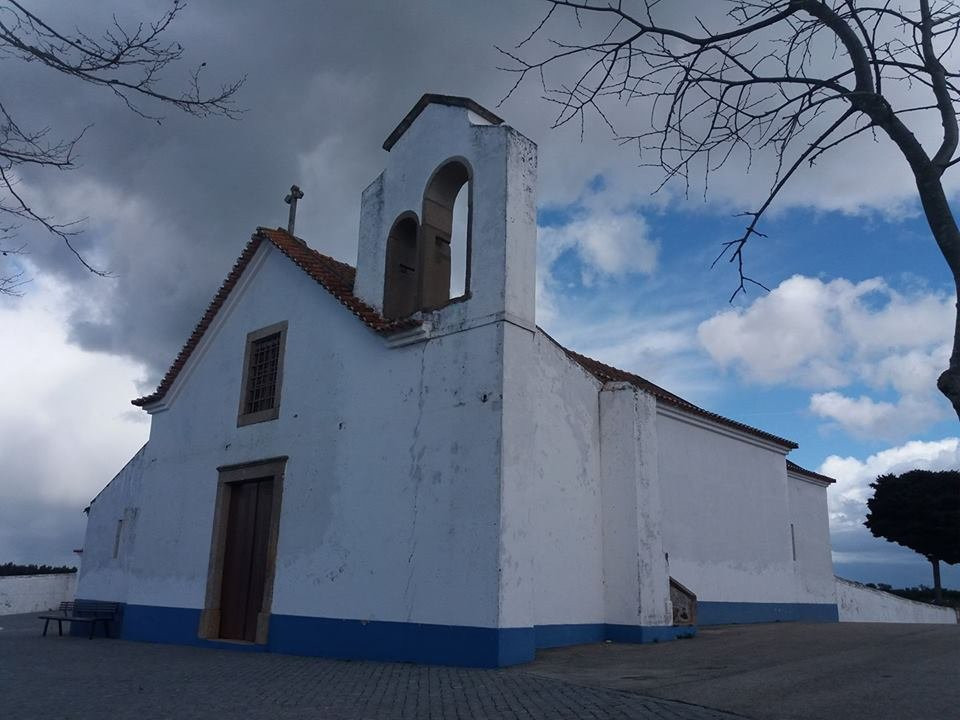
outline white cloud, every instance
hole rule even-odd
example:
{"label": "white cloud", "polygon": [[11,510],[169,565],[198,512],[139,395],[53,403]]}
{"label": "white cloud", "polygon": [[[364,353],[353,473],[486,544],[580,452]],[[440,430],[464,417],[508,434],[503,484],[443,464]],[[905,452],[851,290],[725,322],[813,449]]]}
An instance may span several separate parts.
{"label": "white cloud", "polygon": [[865,380],[875,387],[891,386],[898,392],[906,394],[922,395],[930,390],[930,380],[937,377],[947,365],[950,353],[950,344],[942,344],[929,351],[915,350],[900,354],[889,355],[874,365],[863,368]]}
{"label": "white cloud", "polygon": [[651,274],[656,269],[659,251],[659,245],[649,237],[649,229],[643,217],[632,210],[619,211],[612,209],[603,208],[588,211],[585,215],[563,226],[539,228],[539,245],[543,250],[547,267],[566,250],[575,249],[586,268],[586,281],[590,282],[594,274],[613,276],[632,273]]}
{"label": "white cloud", "polygon": [[[660,246],[651,236],[647,222],[635,208],[625,205],[621,194],[588,189],[571,205],[575,218],[563,225],[538,228],[537,321],[562,342],[607,363],[656,377],[678,368],[680,358],[696,348],[693,318],[690,313],[638,314],[618,281],[630,275],[652,275],[657,268]],[[579,284],[590,288],[588,295],[571,296],[569,287],[557,277],[555,262],[568,251],[576,252],[579,260]]]}
{"label": "white cloud", "polygon": [[707,403],[718,388],[714,372],[698,349],[695,331],[697,319],[693,312],[686,310],[667,312],[639,312],[614,290],[598,288],[591,292],[591,297],[572,302],[547,292],[549,314],[545,316],[539,295],[537,309],[538,323],[563,344],[607,364],[634,372],[695,402]]}
{"label": "white cloud", "polygon": [[23,298],[5,300],[0,307],[0,323],[7,337],[15,340],[15,350],[0,355],[0,373],[5,379],[0,418],[0,504],[36,499],[52,504],[74,503],[78,512],[102,488],[147,438],[148,423],[129,417],[129,401],[139,394],[135,382],[146,370],[139,364],[119,357],[83,350],[68,342],[67,317],[78,297],[47,275],[34,280]]}
{"label": "white cloud", "polygon": [[816,393],[811,396],[809,407],[814,414],[835,422],[852,434],[867,438],[881,437],[886,438],[903,436],[920,430],[943,417],[942,408],[926,399],[932,391],[923,393],[921,397],[910,395],[903,396],[895,403],[874,400],[864,394],[855,398],[831,391],[826,393]]}
{"label": "white cloud", "polygon": [[843,288],[847,281],[834,281],[831,288],[817,279],[797,275],[783,282],[768,295],[759,297],[747,308],[726,310],[701,323],[698,329],[698,337],[712,357],[722,365],[737,365],[743,374],[750,379],[768,383],[789,379],[812,385],[842,385],[845,381],[847,371],[834,362],[824,362],[834,358],[844,343],[840,327],[829,317],[840,295],[834,290]]}
{"label": "white cloud", "polygon": [[862,460],[852,457],[830,456],[818,467],[818,472],[836,479],[837,483],[828,492],[831,526],[835,529],[849,529],[861,526],[866,514],[866,500],[873,494],[869,485],[880,475],[890,473],[898,474],[911,469],[943,470],[960,468],[960,438],[952,437],[934,441],[913,441],[881,451]]}
{"label": "white cloud", "polygon": [[877,402],[866,396],[851,398],[836,392],[816,393],[811,397],[810,404],[811,411],[818,415],[836,420],[849,429],[862,432],[876,427],[882,423],[886,423],[896,416],[897,408],[894,404],[887,402]]}
{"label": "white cloud", "polygon": [[656,267],[658,251],[657,245],[649,239],[647,225],[643,218],[635,213],[611,213],[573,224],[565,229],[570,233],[579,237],[579,250],[587,263],[608,274],[617,274],[635,272],[650,274]]}
{"label": "white cloud", "polygon": [[[722,366],[735,368],[745,379],[766,384],[787,383],[822,391],[811,395],[810,411],[857,435],[890,438],[902,437],[944,417],[949,405],[936,393],[935,380],[947,363],[953,326],[954,300],[944,293],[900,294],[879,277],[856,283],[843,279],[828,281],[796,275],[744,308],[726,310],[699,324],[698,337],[712,358]],[[859,382],[878,391],[891,390],[900,396],[894,401],[878,400],[863,394],[856,397],[837,391]]]}

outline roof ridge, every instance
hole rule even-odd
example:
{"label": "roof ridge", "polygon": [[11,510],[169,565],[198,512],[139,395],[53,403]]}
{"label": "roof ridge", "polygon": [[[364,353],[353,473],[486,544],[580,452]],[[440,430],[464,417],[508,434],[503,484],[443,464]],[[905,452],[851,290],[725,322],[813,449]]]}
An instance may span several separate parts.
{"label": "roof ridge", "polygon": [[787,458],[786,463],[787,469],[796,473],[808,476],[832,484],[838,482],[833,478],[805,468]]}
{"label": "roof ridge", "polygon": [[799,446],[792,441],[757,428],[707,410],[673,393],[637,374],[614,367],[565,347],[538,326],[538,330],[565,353],[568,357],[603,383],[614,381],[627,382],[650,393],[660,400],[686,411],[699,415],[713,421],[759,437],[789,449],[795,449]]}

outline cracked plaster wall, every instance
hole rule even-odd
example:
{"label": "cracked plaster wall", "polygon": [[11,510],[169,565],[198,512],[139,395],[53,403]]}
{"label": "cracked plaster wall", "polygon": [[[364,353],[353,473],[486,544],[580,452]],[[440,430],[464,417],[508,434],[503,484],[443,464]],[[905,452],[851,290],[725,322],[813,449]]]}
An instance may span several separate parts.
{"label": "cracked plaster wall", "polygon": [[533,440],[530,444],[532,451],[530,543],[533,549],[532,573],[534,588],[535,624],[604,623],[602,516],[600,481],[600,434],[598,408],[599,382],[574,363],[549,339],[539,332],[534,342],[535,362],[531,364]]}

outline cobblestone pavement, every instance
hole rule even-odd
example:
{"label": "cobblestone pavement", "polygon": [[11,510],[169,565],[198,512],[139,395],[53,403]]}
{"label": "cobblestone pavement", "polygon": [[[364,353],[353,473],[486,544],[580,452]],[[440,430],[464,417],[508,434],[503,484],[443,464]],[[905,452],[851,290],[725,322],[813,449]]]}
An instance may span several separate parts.
{"label": "cobblestone pavement", "polygon": [[585,687],[527,673],[521,668],[483,670],[389,663],[335,661],[313,658],[56,636],[40,637],[42,624],[34,615],[0,616],[0,717],[4,720],[132,720],[213,718],[358,720],[424,718],[431,720],[576,718],[583,719],[730,720],[741,717],[701,707],[618,690]]}
{"label": "cobblestone pavement", "polygon": [[774,623],[700,628],[696,639],[654,645],[596,644],[539,651],[535,661],[523,667],[524,672],[579,685],[633,692],[649,697],[682,701],[740,714],[758,720],[911,720],[915,718],[960,718],[960,625],[869,623]]}

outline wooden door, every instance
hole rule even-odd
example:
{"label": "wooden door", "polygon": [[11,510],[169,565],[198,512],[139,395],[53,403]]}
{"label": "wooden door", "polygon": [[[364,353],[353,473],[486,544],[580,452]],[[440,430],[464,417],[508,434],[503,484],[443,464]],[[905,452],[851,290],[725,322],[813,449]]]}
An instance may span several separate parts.
{"label": "wooden door", "polygon": [[267,548],[272,508],[273,480],[269,478],[230,484],[229,507],[225,543],[220,605],[220,638],[255,642],[258,614],[262,608],[266,570]]}

